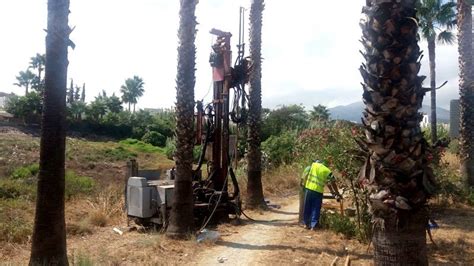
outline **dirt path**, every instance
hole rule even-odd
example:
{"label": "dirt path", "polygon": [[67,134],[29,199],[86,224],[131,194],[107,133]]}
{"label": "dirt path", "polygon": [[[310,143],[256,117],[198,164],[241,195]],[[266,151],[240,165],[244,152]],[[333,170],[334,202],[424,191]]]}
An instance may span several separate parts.
{"label": "dirt path", "polygon": [[298,203],[297,198],[292,198],[289,205],[283,206],[279,209],[273,209],[264,216],[256,213],[250,213],[258,219],[264,218],[267,222],[253,222],[243,226],[236,232],[230,234],[225,232],[223,234],[222,240],[218,241],[215,246],[199,254],[196,264],[203,265],[218,265],[222,263],[227,263],[233,265],[252,265],[257,264],[259,259],[269,256],[272,256],[272,252],[278,250],[272,245],[280,242],[281,239],[285,237],[285,227],[295,226],[297,222],[298,216],[297,209],[298,211]]}
{"label": "dirt path", "polygon": [[269,222],[253,222],[246,220],[242,226],[223,226],[218,229],[222,236],[220,240],[206,250],[200,252],[193,264],[202,265],[218,265],[222,263],[232,265],[292,265],[297,264],[312,265],[316,264],[329,265],[336,260],[336,265],[343,265],[346,258],[350,255],[353,265],[361,264],[366,265],[370,264],[370,255],[366,253],[366,248],[356,241],[346,239],[327,230],[315,231],[309,231],[299,226],[297,222],[298,216],[298,197],[281,199],[275,204],[283,203],[280,209],[272,208],[268,211],[263,213],[249,213],[251,217],[258,220],[264,220]]}

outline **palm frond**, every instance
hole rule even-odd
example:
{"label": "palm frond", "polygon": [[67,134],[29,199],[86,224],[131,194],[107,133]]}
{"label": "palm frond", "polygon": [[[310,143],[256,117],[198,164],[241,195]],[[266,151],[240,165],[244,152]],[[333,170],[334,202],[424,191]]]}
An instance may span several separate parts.
{"label": "palm frond", "polygon": [[444,44],[452,44],[455,42],[456,38],[453,32],[451,32],[446,30],[444,31],[443,31],[438,34],[438,38],[437,38],[439,43]]}
{"label": "palm frond", "polygon": [[456,15],[455,9],[457,4],[453,2],[449,2],[441,6],[440,10],[438,11],[436,15],[435,20],[440,26],[450,26],[454,19],[455,21]]}

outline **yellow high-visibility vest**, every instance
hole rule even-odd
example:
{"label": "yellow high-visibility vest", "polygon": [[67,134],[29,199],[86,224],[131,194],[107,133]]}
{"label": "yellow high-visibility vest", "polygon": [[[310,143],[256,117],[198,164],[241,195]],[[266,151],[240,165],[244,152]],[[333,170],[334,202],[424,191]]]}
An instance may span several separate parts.
{"label": "yellow high-visibility vest", "polygon": [[324,165],[320,163],[313,163],[306,181],[305,188],[314,191],[321,193],[325,192],[324,191],[324,188],[329,179],[332,178],[331,170]]}

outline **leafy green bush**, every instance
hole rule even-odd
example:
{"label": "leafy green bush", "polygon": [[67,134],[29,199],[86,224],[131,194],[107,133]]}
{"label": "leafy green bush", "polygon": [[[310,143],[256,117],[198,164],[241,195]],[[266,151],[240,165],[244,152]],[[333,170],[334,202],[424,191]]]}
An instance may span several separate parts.
{"label": "leafy green bush", "polygon": [[32,184],[27,183],[23,180],[17,179],[18,180],[10,179],[0,179],[0,199],[27,199],[31,200],[35,198],[36,194],[36,187]]}
{"label": "leafy green bush", "polygon": [[[437,138],[440,139],[449,139],[449,133],[448,129],[441,124],[438,124],[437,127]],[[430,143],[431,143],[431,126],[427,126],[427,127],[422,128],[422,131],[425,139]]]}
{"label": "leafy green bush", "polygon": [[143,142],[148,143],[154,146],[158,146],[161,147],[165,146],[166,142],[166,137],[164,136],[160,133],[156,131],[149,131],[143,135],[142,140]]}
{"label": "leafy green bush", "polygon": [[139,140],[135,139],[128,138],[119,142],[120,144],[126,146],[124,147],[129,147],[138,151],[146,153],[162,153],[164,152],[163,148],[157,147]]}
{"label": "leafy green bush", "polygon": [[176,143],[174,138],[168,138],[166,141],[166,143],[164,149],[165,155],[166,155],[168,159],[173,160],[174,155],[176,151]]}
{"label": "leafy green bush", "polygon": [[39,164],[31,164],[31,165],[20,167],[14,170],[12,174],[11,173],[11,178],[16,179],[24,179],[32,177],[35,177],[39,172]]}
{"label": "leafy green bush", "polygon": [[95,184],[94,180],[92,178],[83,176],[79,176],[74,173],[75,172],[70,171],[66,171],[65,180],[65,196],[68,200],[69,199],[74,196],[81,194],[89,194],[93,191]]}
{"label": "leafy green bush", "polygon": [[448,151],[454,154],[459,154],[460,150],[460,146],[459,141],[458,139],[455,139],[451,140],[448,146]]}
{"label": "leafy green bush", "polygon": [[105,157],[111,160],[118,161],[123,161],[128,159],[137,157],[137,154],[128,150],[123,147],[119,146],[120,147],[111,148],[103,150],[102,152],[104,156]]}
{"label": "leafy green bush", "polygon": [[202,151],[202,146],[200,145],[196,145],[198,146],[194,146],[193,151],[193,160],[196,164],[198,162]]}
{"label": "leafy green bush", "polygon": [[331,213],[328,211],[322,210],[320,217],[320,224],[322,228],[331,230],[332,231],[343,234],[346,238],[351,238],[355,236],[357,231],[357,227],[355,223],[351,221],[348,217],[341,215],[337,213]]}
{"label": "leafy green bush", "polygon": [[289,164],[295,159],[293,151],[296,144],[296,139],[297,139],[295,131],[287,131],[278,136],[273,136],[269,137],[266,141],[262,143],[262,148],[265,153],[268,157],[269,163],[276,167],[282,164]]}

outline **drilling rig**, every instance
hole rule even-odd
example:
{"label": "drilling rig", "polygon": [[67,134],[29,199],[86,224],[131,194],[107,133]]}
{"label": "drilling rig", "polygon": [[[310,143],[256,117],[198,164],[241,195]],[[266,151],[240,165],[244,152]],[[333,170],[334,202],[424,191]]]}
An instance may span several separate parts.
{"label": "drilling rig", "polygon": [[[241,203],[239,185],[232,167],[232,160],[236,155],[235,145],[230,145],[237,142],[236,136],[231,136],[230,131],[231,123],[237,126],[246,122],[246,108],[248,97],[245,88],[251,69],[251,63],[248,57],[245,57],[244,30],[244,17],[245,9],[240,7],[238,54],[232,67],[231,33],[212,28],[210,33],[216,37],[209,60],[212,68],[213,84],[213,100],[206,105],[201,101],[196,102],[195,127],[195,145],[201,145],[202,149],[197,165],[193,170],[193,184],[194,214],[195,224],[205,226],[210,222],[215,223],[229,220],[230,216],[237,217],[241,215]],[[136,223],[145,225],[156,224],[166,228],[173,198],[174,180],[174,169],[167,171],[167,178],[161,179],[149,175],[150,171],[139,171],[137,166],[132,164],[126,187],[126,208],[128,219],[133,219]],[[206,173],[203,178],[203,165]],[[229,187],[233,188],[230,193]]]}

